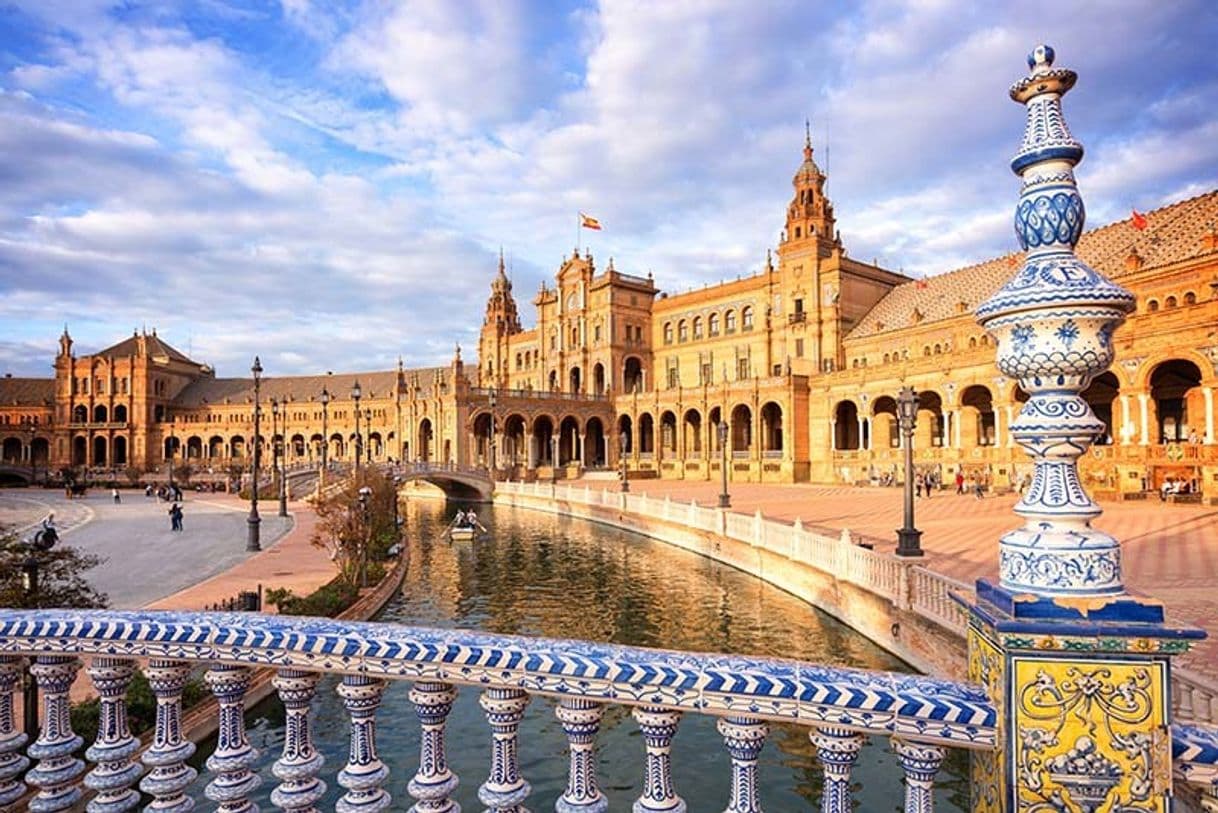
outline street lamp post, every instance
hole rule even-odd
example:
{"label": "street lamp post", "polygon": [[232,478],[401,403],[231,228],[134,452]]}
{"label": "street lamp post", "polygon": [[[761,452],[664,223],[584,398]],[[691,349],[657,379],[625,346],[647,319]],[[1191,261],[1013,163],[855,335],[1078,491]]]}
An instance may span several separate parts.
{"label": "street lamp post", "polygon": [[628,472],[627,467],[628,437],[625,431],[619,431],[619,446],[621,469],[621,481],[620,490],[624,493],[629,492]]}
{"label": "street lamp post", "polygon": [[260,446],[259,442],[260,424],[260,385],[262,370],[260,360],[256,355],[251,370],[254,380],[253,446],[251,486],[251,499],[250,510],[247,520],[247,551],[260,551],[260,517],[258,511],[258,483],[260,463]]}
{"label": "street lamp post", "polygon": [[365,451],[367,465],[371,468],[373,460],[373,452],[371,440],[372,430],[372,412],[371,408],[366,408],[364,413],[365,421],[365,431],[368,437],[364,447]]}
{"label": "street lamp post", "polygon": [[358,381],[356,379],[350,393],[355,405],[354,409],[355,415],[355,474],[357,481],[359,480],[362,449],[362,441],[360,431],[360,409],[359,404],[362,394],[362,390]]}
{"label": "street lamp post", "polygon": [[[31,741],[35,738],[38,730],[38,692],[36,682],[32,674],[27,669],[23,691],[24,730]],[[22,586],[28,608],[37,609],[39,604],[38,587],[38,560],[32,555],[28,555],[21,565]]]}
{"label": "street lamp post", "polygon": [[558,434],[553,434],[551,439],[552,461],[552,482],[556,482],[558,477],[559,457],[559,449],[560,447]]}
{"label": "street lamp post", "polygon": [[279,420],[280,412],[280,402],[272,398],[273,421],[277,424],[277,429],[273,430],[273,441],[274,457],[273,466],[278,479],[278,517],[288,517],[286,501],[286,449],[284,435],[286,434],[287,412],[286,402],[283,403],[282,420]]}
{"label": "street lamp post", "polygon": [[717,426],[717,433],[721,451],[721,491],[718,502],[718,507],[723,509],[730,508],[730,496],[728,492],[728,471],[729,459],[728,448],[729,428],[726,421],[720,420]]}
{"label": "street lamp post", "polygon": [[358,492],[358,499],[361,507],[363,523],[363,540],[360,557],[360,584],[361,588],[367,587],[367,561],[371,530],[369,512],[369,499],[373,490],[367,486],[362,486]]}
{"label": "street lamp post", "polygon": [[920,545],[921,532],[914,527],[914,485],[912,440],[915,427],[919,399],[912,387],[906,386],[901,389],[898,398],[898,419],[904,445],[904,526],[897,531],[898,543],[896,554],[900,556],[918,557],[924,555]]}
{"label": "street lamp post", "polygon": [[320,396],[320,400],[322,405],[323,439],[321,450],[321,470],[319,476],[319,494],[323,493],[325,486],[325,478],[328,466],[328,407],[331,397],[327,389],[323,388]]}
{"label": "street lamp post", "polygon": [[168,485],[171,498],[174,486],[174,455],[175,451],[174,444],[175,439],[174,430],[174,426],[171,421],[169,424],[169,437],[167,446],[168,466]]}
{"label": "street lamp post", "polygon": [[36,432],[36,427],[32,422],[26,425],[29,439],[27,446],[29,458],[30,472],[30,485],[33,486],[36,480],[36,473],[33,442],[34,443]]}

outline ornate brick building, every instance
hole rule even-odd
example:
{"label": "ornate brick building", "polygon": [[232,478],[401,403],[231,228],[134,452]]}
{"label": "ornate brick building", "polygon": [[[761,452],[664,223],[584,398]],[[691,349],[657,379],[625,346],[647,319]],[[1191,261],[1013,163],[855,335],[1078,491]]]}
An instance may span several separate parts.
{"label": "ornate brick building", "polygon": [[[290,462],[316,462],[324,442],[336,461],[353,457],[356,432],[352,386],[358,378],[362,386],[360,439],[374,460],[417,459],[496,467],[502,477],[549,477],[620,466],[622,450],[633,476],[710,479],[720,477],[719,423],[727,423],[730,477],[748,481],[878,482],[900,474],[895,395],[906,384],[920,392],[915,462],[950,483],[958,471],[1002,488],[1019,483],[1023,457],[1006,432],[1025,395],[994,368],[994,348],[972,318],[973,309],[1000,287],[1017,263],[1013,254],[918,280],[846,256],[810,141],[805,143],[777,252],[756,275],[678,295],[661,294],[652,278],[629,275],[574,252],[532,299],[536,322],[525,330],[502,259],[492,283],[473,368],[456,356],[448,367],[263,379],[263,398],[282,404],[284,424],[276,433],[264,422],[263,439],[281,436]],[[1125,220],[1085,233],[1077,251],[1088,264],[1137,293],[1139,308],[1116,335],[1117,361],[1085,394],[1109,429],[1083,465],[1092,492],[1141,495],[1172,478],[1218,501],[1218,444],[1213,406],[1218,371],[1218,190],[1150,212],[1144,230]],[[210,466],[243,461],[252,439],[253,381],[219,378],[151,333],[78,358],[65,329],[53,379],[0,379],[0,443],[9,471],[69,465],[156,468],[169,457]]]}

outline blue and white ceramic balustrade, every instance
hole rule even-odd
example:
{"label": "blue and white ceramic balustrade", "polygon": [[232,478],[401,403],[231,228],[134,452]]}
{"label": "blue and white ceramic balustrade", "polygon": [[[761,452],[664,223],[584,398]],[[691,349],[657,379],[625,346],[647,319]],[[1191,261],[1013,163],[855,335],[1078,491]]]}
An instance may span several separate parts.
{"label": "blue and white ceramic balustrade", "polygon": [[[155,736],[139,762],[152,769],[137,785],[154,797],[148,811],[188,812],[195,773],[186,763],[194,747],[181,738],[181,693],[191,669],[202,668],[219,705],[219,739],[206,764],[212,774],[205,793],[225,811],[252,813],[259,766],[266,761],[280,784],[271,791],[272,803],[282,810],[311,813],[324,790],[309,703],[321,674],[340,675],[339,692],[351,717],[349,759],[334,780],[347,791],[338,806],[345,810],[382,810],[391,803],[383,784],[389,771],[376,752],[374,716],[384,693],[405,682],[421,728],[419,769],[407,786],[417,813],[457,813],[452,795],[459,782],[446,759],[444,725],[461,686],[477,692],[489,725],[484,747],[491,768],[477,795],[489,811],[528,811],[529,784],[520,772],[520,754],[531,746],[519,738],[519,726],[533,697],[556,698],[556,714],[569,742],[567,788],[554,805],[562,813],[632,806],[637,811],[678,811],[685,808],[670,775],[682,715],[717,716],[731,770],[722,775],[724,800],[731,813],[760,812],[766,791],[756,763],[771,722],[806,725],[824,764],[828,790],[820,808],[829,813],[849,813],[851,802],[850,771],[859,746],[868,735],[893,738],[896,753],[939,753],[942,748],[993,749],[998,731],[994,706],[976,685],[914,675],[833,668],[788,660],[691,653],[542,638],[251,614],[39,610],[0,610],[0,790],[8,800],[38,791],[36,810],[65,810],[82,798],[86,765],[71,755],[81,745],[66,717],[66,688],[84,660],[105,686],[110,720],[123,719],[126,663],[149,658],[147,674],[159,704]],[[644,793],[636,800],[608,798],[596,778],[595,741],[605,707],[613,705],[631,708],[643,736],[637,762]],[[245,698],[255,671],[271,670],[287,716],[282,754],[261,756],[251,744],[244,727]],[[43,747],[30,749],[39,766],[27,771],[11,710],[21,658],[36,657],[45,695]],[[120,725],[107,727],[87,754],[118,805],[125,804],[139,776],[129,742]],[[906,810],[928,811],[930,771],[901,756],[907,774]]]}

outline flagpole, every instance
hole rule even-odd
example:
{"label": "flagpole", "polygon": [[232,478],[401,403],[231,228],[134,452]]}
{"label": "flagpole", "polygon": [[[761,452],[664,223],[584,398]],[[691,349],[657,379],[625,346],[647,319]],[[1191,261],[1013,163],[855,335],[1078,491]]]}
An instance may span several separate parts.
{"label": "flagpole", "polygon": [[576,253],[578,256],[582,235],[582,215],[577,211],[577,230]]}

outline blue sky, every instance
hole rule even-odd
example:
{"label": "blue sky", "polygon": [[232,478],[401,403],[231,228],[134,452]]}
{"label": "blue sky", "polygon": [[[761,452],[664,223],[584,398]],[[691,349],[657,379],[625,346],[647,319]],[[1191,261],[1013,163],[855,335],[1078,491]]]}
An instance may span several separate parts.
{"label": "blue sky", "polygon": [[1081,79],[1066,101],[1067,120],[1089,153],[1078,171],[1092,226],[1218,187],[1218,5],[1211,2],[994,3],[939,0],[846,3],[768,2],[385,2],[293,0],[37,0],[0,2],[0,372],[46,376],[65,321],[84,353],[146,326],[224,375],[242,375],[257,352],[268,375],[392,367],[400,354],[412,366],[447,362],[456,340],[472,351],[500,245],[510,259],[517,298],[528,323],[532,295],[574,245],[578,210],[600,217],[606,230],[583,235],[598,261],[631,273],[652,272],[664,290],[679,291],[757,271],[778,238],[808,115],[847,251],[914,274],[935,274],[1014,249],[1010,223],[1019,183],[1006,166],[1022,132],[1022,110],[1005,95],[1032,45],[1046,41]]}

